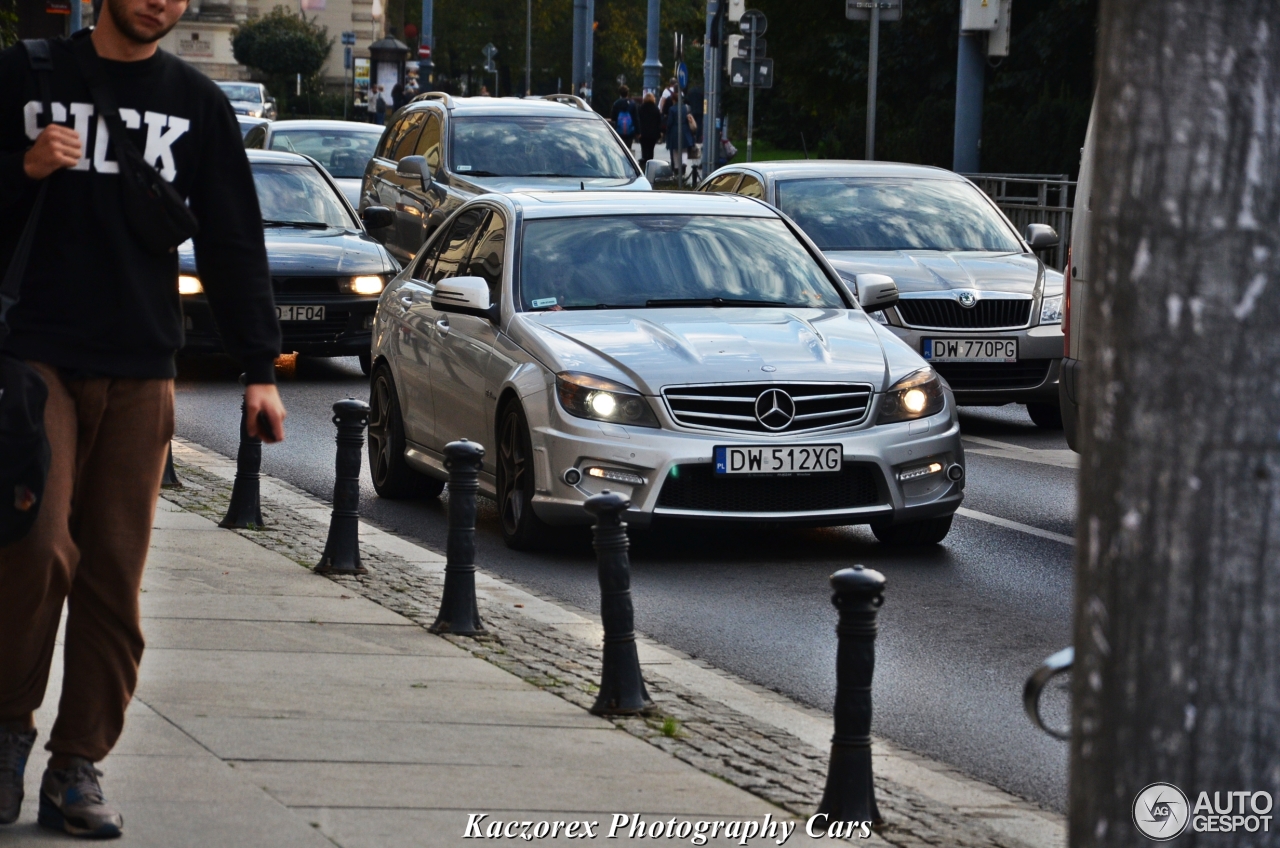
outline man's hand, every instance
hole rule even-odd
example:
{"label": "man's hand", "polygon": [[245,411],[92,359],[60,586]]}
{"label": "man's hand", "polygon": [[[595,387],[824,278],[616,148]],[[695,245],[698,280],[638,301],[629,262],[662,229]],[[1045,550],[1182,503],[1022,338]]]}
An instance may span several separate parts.
{"label": "man's hand", "polygon": [[[284,441],[284,421],[287,415],[276,385],[272,384],[251,384],[245,388],[246,424],[249,435],[270,444]],[[260,416],[264,417],[266,422],[260,422]]]}
{"label": "man's hand", "polygon": [[24,170],[27,176],[34,180],[43,180],[59,169],[73,167],[78,163],[81,155],[81,140],[79,134],[71,128],[56,124],[50,124],[44,128],[34,145],[24,155]]}

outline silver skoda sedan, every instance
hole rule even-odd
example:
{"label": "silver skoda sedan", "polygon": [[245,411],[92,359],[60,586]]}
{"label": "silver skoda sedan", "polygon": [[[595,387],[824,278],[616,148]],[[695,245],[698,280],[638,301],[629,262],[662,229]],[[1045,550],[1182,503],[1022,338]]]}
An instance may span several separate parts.
{"label": "silver skoda sedan", "polygon": [[537,547],[555,525],[587,522],[583,501],[606,488],[629,496],[631,523],[671,520],[793,522],[814,525],[869,524],[882,543],[935,545],[945,537],[963,497],[964,461],[952,392],[920,356],[866,312],[893,305],[897,291],[889,278],[859,278],[864,309],[811,241],[767,204],[741,197],[670,193],[541,192],[482,196],[466,203],[445,222],[381,296],[374,329],[369,450],[374,487],[382,497],[437,496],[444,486],[443,446],[466,437],[487,447],[480,489],[499,502],[503,539],[514,548]]}

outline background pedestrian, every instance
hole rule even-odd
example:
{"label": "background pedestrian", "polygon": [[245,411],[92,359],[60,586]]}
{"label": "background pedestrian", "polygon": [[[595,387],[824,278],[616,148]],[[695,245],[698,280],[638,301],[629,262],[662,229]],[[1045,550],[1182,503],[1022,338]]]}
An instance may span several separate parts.
{"label": "background pedestrian", "polygon": [[641,167],[653,158],[655,147],[661,135],[662,116],[652,92],[646,92],[639,108],[639,138],[641,146]]}
{"label": "background pedestrian", "polygon": [[697,137],[697,127],[688,103],[677,103],[674,99],[669,102],[666,136],[666,146],[670,154],[672,168],[678,180],[683,184],[684,153],[694,147]]}
{"label": "background pedestrian", "polygon": [[627,146],[631,147],[639,131],[639,115],[636,103],[629,97],[629,88],[622,84],[619,88],[619,96],[612,106],[611,117],[613,124],[619,135]]}

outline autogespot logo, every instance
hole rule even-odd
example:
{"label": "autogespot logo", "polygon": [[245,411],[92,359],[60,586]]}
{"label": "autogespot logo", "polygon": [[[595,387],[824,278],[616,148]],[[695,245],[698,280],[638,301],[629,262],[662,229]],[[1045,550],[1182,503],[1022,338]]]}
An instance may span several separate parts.
{"label": "autogespot logo", "polygon": [[1188,825],[1189,815],[1188,798],[1178,787],[1168,783],[1152,783],[1139,792],[1133,801],[1132,815],[1134,823],[1140,832],[1150,840],[1161,842],[1172,840],[1183,833]]}

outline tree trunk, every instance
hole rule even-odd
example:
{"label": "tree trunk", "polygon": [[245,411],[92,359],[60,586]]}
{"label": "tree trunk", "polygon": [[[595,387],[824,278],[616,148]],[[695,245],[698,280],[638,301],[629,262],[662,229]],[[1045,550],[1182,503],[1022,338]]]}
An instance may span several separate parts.
{"label": "tree trunk", "polygon": [[[1095,279],[1086,317],[1087,378],[1083,397],[1069,834],[1072,847],[1146,845],[1133,820],[1134,796],[1155,781],[1176,784],[1194,806],[1200,792],[1262,791],[1274,798],[1280,787],[1280,379],[1280,5],[1276,0],[1104,0],[1101,13],[1094,210]],[[1276,845],[1274,821],[1268,833],[1200,834],[1190,827],[1177,845]]]}

